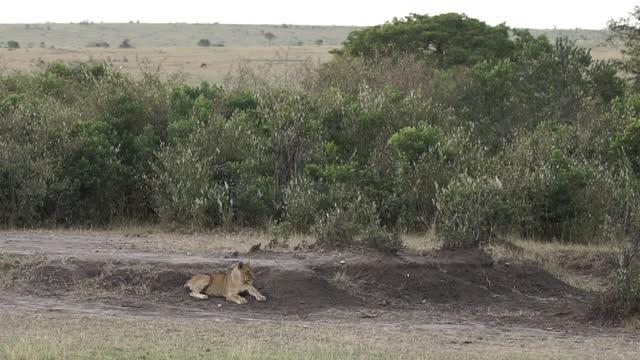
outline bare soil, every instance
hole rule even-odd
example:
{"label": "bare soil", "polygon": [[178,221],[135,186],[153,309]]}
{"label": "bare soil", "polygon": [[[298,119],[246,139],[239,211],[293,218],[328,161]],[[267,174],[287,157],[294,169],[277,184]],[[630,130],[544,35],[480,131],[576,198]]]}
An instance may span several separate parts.
{"label": "bare soil", "polygon": [[[261,251],[249,254],[228,251],[197,254],[142,251],[123,246],[143,239],[114,233],[74,233],[6,231],[0,233],[0,313],[33,313],[129,317],[141,317],[151,319],[209,319],[272,322],[292,321],[378,325],[419,329],[425,326],[436,326],[463,334],[470,329],[484,328],[513,334],[534,341],[541,332],[548,337],[580,336],[589,338],[614,337],[625,340],[629,347],[637,347],[639,336],[616,328],[603,327],[591,321],[587,315],[590,304],[596,295],[571,287],[532,264],[504,260],[496,261],[481,250],[458,252],[432,251],[421,255],[405,254],[386,256],[377,253],[303,252],[279,252]],[[250,260],[257,274],[255,285],[269,299],[263,304],[248,296],[248,305],[236,305],[221,299],[197,300],[190,297],[182,285],[195,272],[230,269],[239,260]]]}

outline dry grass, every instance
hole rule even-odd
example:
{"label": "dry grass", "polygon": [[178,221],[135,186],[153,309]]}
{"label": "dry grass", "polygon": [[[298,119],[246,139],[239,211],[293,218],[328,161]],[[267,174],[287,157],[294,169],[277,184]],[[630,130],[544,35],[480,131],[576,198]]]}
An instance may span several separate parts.
{"label": "dry grass", "polygon": [[414,252],[418,253],[426,251],[432,251],[438,249],[442,247],[442,242],[437,236],[434,228],[430,231],[425,233],[419,234],[414,233],[412,234],[405,234],[401,235],[401,239],[409,252]]}
{"label": "dry grass", "polygon": [[352,283],[353,283],[351,278],[347,273],[345,269],[340,269],[342,270],[337,271],[332,278],[331,281],[334,285],[335,286],[340,289],[345,290],[349,289],[352,285]]}
{"label": "dry grass", "polygon": [[602,291],[606,289],[608,284],[607,278],[612,268],[616,252],[615,248],[610,245],[588,244],[567,244],[551,242],[544,242],[511,237],[506,244],[494,244],[488,247],[494,258],[501,259],[516,259],[536,262],[545,270],[572,286],[589,291]]}
{"label": "dry grass", "polygon": [[0,71],[36,71],[51,62],[60,61],[71,63],[81,62],[85,63],[106,62],[126,73],[138,78],[145,72],[161,70],[163,74],[178,74],[189,84],[197,84],[203,81],[221,83],[229,73],[235,70],[240,63],[246,62],[248,66],[260,69],[259,72],[269,72],[279,74],[290,72],[303,62],[320,63],[328,61],[332,56],[329,52],[334,46],[305,46],[287,47],[273,46],[267,47],[261,46],[219,48],[200,48],[196,47],[174,48],[143,48],[129,49],[107,48],[55,49],[20,49],[14,50],[0,49]]}
{"label": "dry grass", "polygon": [[[254,245],[261,243],[263,250],[272,238],[261,230],[245,230],[234,232],[217,231],[188,233],[174,232],[166,232],[154,225],[123,225],[121,226],[114,226],[107,229],[68,229],[62,228],[5,230],[4,235],[9,236],[15,234],[19,235],[26,234],[33,236],[55,239],[59,237],[72,238],[76,241],[93,242],[98,248],[150,252],[164,254],[178,253],[192,255],[226,252],[233,252],[246,253]],[[288,248],[274,249],[280,251],[288,251],[302,244],[307,245],[315,243],[315,239],[309,235],[295,234],[287,239]]]}
{"label": "dry grass", "polygon": [[446,326],[418,328],[399,326],[356,324],[296,323],[242,323],[205,320],[180,321],[143,318],[118,319],[114,318],[0,313],[0,359],[187,359],[207,358],[226,359],[466,359],[636,359],[638,347],[627,339],[600,337],[560,336],[493,331],[488,332],[483,328]]}
{"label": "dry grass", "polygon": [[4,254],[0,254],[0,289],[5,289],[14,287],[18,284],[23,284],[33,279],[34,273],[31,271],[35,268],[46,261],[46,258],[42,256],[16,256]]}
{"label": "dry grass", "polygon": [[624,323],[624,328],[630,331],[636,332],[640,331],[640,315],[635,315],[630,318],[625,320]]}
{"label": "dry grass", "polygon": [[25,24],[0,24],[1,43],[11,40],[18,41],[22,47],[39,47],[42,41],[46,47],[54,46],[58,48],[84,48],[89,42],[106,41],[113,48],[117,48],[123,39],[129,39],[134,47],[195,47],[199,39],[205,38],[210,40],[213,44],[222,43],[227,47],[250,46],[266,46],[268,43],[263,34],[269,31],[277,36],[271,43],[275,46],[287,46],[301,42],[305,45],[313,45],[319,38],[327,45],[339,45],[355,27],[343,26],[322,26],[300,25],[284,27],[280,25],[205,24],[146,24],[96,24],[92,25],[70,24],[30,24],[28,30]]}

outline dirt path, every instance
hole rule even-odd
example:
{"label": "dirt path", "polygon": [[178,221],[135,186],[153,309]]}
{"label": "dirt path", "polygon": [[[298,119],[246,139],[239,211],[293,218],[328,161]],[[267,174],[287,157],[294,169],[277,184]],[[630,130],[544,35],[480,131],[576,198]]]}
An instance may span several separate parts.
{"label": "dirt path", "polygon": [[[550,338],[570,342],[613,339],[627,350],[635,350],[640,342],[640,336],[617,329],[601,327],[591,323],[584,317],[593,295],[570,287],[532,265],[524,264],[496,263],[484,253],[477,251],[454,253],[435,252],[421,256],[405,254],[397,257],[357,253],[320,253],[258,252],[250,255],[225,252],[194,255],[189,252],[162,253],[141,250],[139,244],[149,239],[114,233],[0,231],[0,313],[11,313],[153,319],[210,319],[218,321],[309,324],[326,323],[368,327],[373,326],[414,331],[484,334],[484,339],[500,345],[509,333],[510,342],[533,343]],[[190,298],[181,285],[194,272],[229,268],[234,262],[249,258],[257,272],[256,286],[269,298],[265,304],[250,299],[247,306],[238,306],[219,299],[200,301]]]}

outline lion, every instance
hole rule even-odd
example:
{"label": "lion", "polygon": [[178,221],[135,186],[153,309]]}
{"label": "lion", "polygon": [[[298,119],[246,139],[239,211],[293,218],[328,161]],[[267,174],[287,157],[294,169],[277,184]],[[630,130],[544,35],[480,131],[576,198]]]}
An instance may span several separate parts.
{"label": "lion", "polygon": [[228,301],[232,301],[238,304],[246,304],[248,300],[238,295],[246,291],[258,301],[266,301],[266,297],[261,294],[252,284],[254,277],[253,270],[249,262],[246,263],[240,262],[229,272],[205,273],[200,273],[195,275],[183,285],[191,291],[190,296],[199,299],[207,299],[211,296],[220,297],[225,297]]}

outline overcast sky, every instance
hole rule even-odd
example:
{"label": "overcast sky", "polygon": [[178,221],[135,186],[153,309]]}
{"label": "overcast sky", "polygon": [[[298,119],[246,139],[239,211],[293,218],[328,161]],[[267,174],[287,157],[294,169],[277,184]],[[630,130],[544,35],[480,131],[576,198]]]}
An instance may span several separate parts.
{"label": "overcast sky", "polygon": [[609,19],[627,16],[638,2],[629,0],[590,1],[536,0],[519,1],[497,0],[397,0],[383,1],[317,0],[313,1],[295,0],[183,0],[177,1],[103,0],[1,0],[0,23],[75,22],[86,20],[97,22],[127,22],[131,20],[160,23],[173,22],[206,23],[267,24],[356,25],[361,26],[380,24],[395,17],[402,17],[410,13],[428,14],[432,15],[449,12],[460,12],[494,25],[504,22],[511,27],[540,28],[566,28],[603,29]]}

